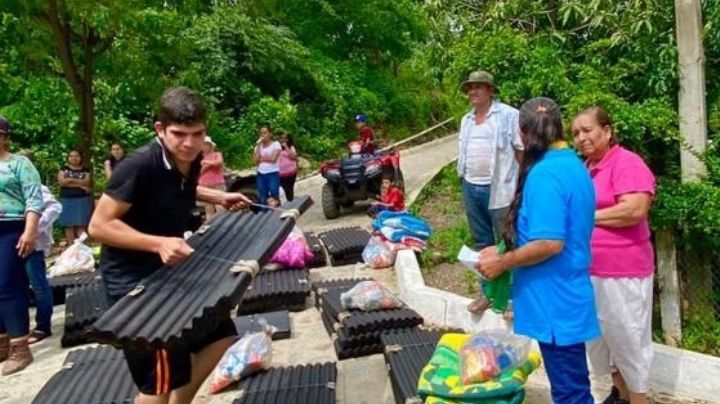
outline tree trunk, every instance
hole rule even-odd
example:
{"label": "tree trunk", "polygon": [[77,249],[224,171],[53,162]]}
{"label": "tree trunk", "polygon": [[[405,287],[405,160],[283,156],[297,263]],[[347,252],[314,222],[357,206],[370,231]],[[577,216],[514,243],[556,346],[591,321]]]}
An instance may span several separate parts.
{"label": "tree trunk", "polygon": [[661,311],[661,320],[664,340],[667,345],[676,347],[680,345],[682,340],[681,313],[681,301],[676,256],[675,239],[671,230],[663,229],[655,232],[655,243],[657,255],[657,267],[658,265],[657,278]]}
{"label": "tree trunk", "polygon": [[705,165],[693,154],[705,152],[707,140],[707,122],[705,92],[704,53],[702,38],[702,22],[700,0],[675,0],[676,26],[676,33],[678,48],[680,85],[679,96],[679,110],[680,134],[686,145],[681,148],[681,159],[682,177],[684,181],[695,181],[706,172]]}

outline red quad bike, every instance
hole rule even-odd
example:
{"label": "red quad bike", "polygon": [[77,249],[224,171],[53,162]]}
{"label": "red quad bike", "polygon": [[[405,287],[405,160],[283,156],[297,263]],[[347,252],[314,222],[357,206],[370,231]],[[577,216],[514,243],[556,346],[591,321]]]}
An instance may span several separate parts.
{"label": "red quad bike", "polygon": [[328,219],[334,219],[340,216],[340,207],[348,208],[353,206],[354,202],[366,200],[372,197],[379,197],[383,173],[393,173],[395,185],[404,191],[403,176],[400,167],[400,157],[399,152],[393,149],[385,152],[377,152],[373,154],[362,154],[362,141],[350,141],[348,145],[349,153],[348,157],[327,161],[321,164],[320,168],[322,176],[328,181],[322,186],[322,205],[324,216]]}

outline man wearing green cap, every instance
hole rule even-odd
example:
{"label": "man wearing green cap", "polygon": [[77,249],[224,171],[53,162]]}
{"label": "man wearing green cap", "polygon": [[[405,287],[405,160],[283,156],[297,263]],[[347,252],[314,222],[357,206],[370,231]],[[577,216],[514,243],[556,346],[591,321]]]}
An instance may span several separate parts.
{"label": "man wearing green cap", "polygon": [[[494,99],[496,87],[492,75],[484,71],[478,70],[470,73],[468,79],[461,84],[462,91],[466,93],[473,108],[462,118],[459,137],[458,175],[462,180],[463,197],[470,229],[477,251],[495,244],[495,238],[500,236],[507,211],[515,192],[523,146],[519,132],[518,117],[518,110]],[[478,313],[488,308],[489,302],[484,297],[474,301],[467,307],[471,313]]]}

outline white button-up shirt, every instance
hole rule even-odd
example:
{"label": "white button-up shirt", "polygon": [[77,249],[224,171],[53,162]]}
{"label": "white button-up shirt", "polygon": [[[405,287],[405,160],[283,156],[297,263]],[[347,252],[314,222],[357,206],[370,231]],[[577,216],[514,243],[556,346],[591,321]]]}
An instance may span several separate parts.
{"label": "white button-up shirt", "polygon": [[[506,207],[510,205],[515,193],[519,169],[519,165],[515,157],[515,150],[523,150],[523,146],[519,131],[519,114],[518,110],[510,106],[494,100],[482,125],[487,125],[488,131],[493,134],[490,138],[491,146],[490,163],[491,175],[489,209],[497,209]],[[468,153],[469,148],[474,142],[473,135],[479,132],[473,130],[476,119],[474,108],[462,118],[459,137],[459,155],[457,169],[459,176],[472,184],[472,166],[488,164],[485,162],[474,161],[475,154]]]}

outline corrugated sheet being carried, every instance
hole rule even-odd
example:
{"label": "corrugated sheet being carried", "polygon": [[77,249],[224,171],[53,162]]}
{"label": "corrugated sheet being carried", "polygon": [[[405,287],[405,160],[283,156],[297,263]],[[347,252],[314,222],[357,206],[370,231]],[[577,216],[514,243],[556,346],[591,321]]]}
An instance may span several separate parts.
{"label": "corrugated sheet being carried", "polygon": [[270,210],[262,212],[220,213],[207,225],[202,226],[187,242],[196,250],[186,261],[172,268],[163,267],[141,282],[135,289],[109,309],[91,328],[93,338],[101,342],[119,345],[129,345],[133,344],[162,346],[199,341],[215,328],[220,321],[228,316],[232,308],[240,302],[243,294],[251,282],[254,271],[266,264],[290,232],[295,224],[294,216],[306,210],[313,201],[305,195],[283,206],[283,210]]}
{"label": "corrugated sheet being carried", "polygon": [[239,382],[239,389],[243,391],[242,395],[232,403],[237,404],[331,404],[336,402],[336,388],[337,372],[336,363],[329,363],[275,368],[247,377]]}
{"label": "corrugated sheet being carried", "polygon": [[70,347],[91,342],[87,338],[85,334],[86,328],[96,321],[108,308],[108,304],[107,297],[103,283],[100,278],[95,278],[90,282],[83,285],[69,287],[66,292],[67,296],[66,301],[65,314],[64,333],[61,339],[61,347]]}
{"label": "corrugated sheet being carried", "polygon": [[138,391],[127,367],[124,356],[121,350],[106,346],[72,351],[67,356],[61,370],[50,378],[33,400],[33,404],[107,404],[132,403]]}
{"label": "corrugated sheet being carried", "polygon": [[336,266],[354,264],[358,262],[362,262],[362,252],[369,240],[371,236],[369,232],[358,227],[347,227],[345,228],[339,228],[326,231],[319,234],[319,238],[325,246],[330,257],[331,265]]}
{"label": "corrugated sheet being carried", "polygon": [[264,270],[256,277],[246,291],[238,308],[238,313],[254,313],[285,309],[293,311],[303,310],[306,305],[306,298],[310,295],[311,286],[308,278],[310,272],[306,269],[286,269],[272,271]]}

